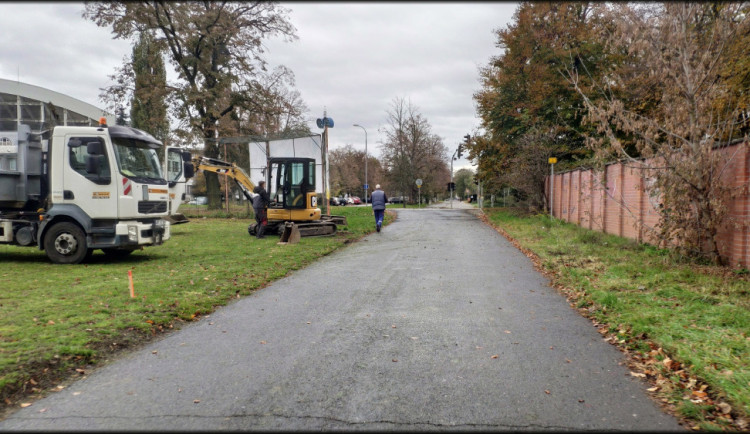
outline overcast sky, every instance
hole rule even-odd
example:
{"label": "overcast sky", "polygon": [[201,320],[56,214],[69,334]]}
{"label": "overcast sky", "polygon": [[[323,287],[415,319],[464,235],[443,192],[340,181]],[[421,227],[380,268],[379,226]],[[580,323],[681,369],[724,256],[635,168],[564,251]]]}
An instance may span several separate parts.
{"label": "overcast sky", "polygon": [[[314,122],[326,109],[335,126],[330,132],[330,147],[335,148],[349,144],[364,150],[365,132],[352,124],[361,124],[367,131],[368,153],[380,157],[380,143],[386,136],[378,131],[387,125],[387,111],[396,97],[408,99],[430,123],[433,133],[441,136],[451,155],[465,135],[480,127],[472,95],[480,88],[478,68],[487,64],[491,56],[500,54],[494,30],[508,27],[518,3],[504,2],[373,3],[361,2],[280,2],[287,10],[300,40],[290,43],[275,39],[266,42],[266,57],[270,65],[285,65],[294,71],[297,88],[308,107],[308,124],[313,132],[321,132]],[[0,11],[0,77],[50,89],[100,107],[105,105],[99,98],[100,89],[110,84],[108,78],[131,52],[131,41],[113,40],[110,31],[82,18],[83,4],[76,2],[54,3],[24,2],[15,3],[1,2]],[[454,169],[472,166],[463,158],[454,164]]]}

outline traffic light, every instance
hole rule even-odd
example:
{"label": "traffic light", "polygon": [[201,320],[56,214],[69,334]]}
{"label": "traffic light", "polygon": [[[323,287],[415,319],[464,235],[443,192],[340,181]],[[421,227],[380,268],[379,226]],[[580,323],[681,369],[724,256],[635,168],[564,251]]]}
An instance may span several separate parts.
{"label": "traffic light", "polygon": [[461,158],[463,152],[470,142],[470,135],[468,134],[464,136],[465,142],[463,143],[458,145],[457,152],[457,158]]}
{"label": "traffic light", "polygon": [[455,184],[454,182],[451,182],[447,183],[447,190],[450,191],[454,191],[455,189]]}

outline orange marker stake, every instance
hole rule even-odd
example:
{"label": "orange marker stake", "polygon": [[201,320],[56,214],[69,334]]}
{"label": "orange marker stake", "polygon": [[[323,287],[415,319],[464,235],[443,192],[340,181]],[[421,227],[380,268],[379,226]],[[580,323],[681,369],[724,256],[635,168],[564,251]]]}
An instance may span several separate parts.
{"label": "orange marker stake", "polygon": [[128,270],[129,286],[130,292],[130,296],[131,298],[135,298],[133,282],[132,275],[132,270]]}

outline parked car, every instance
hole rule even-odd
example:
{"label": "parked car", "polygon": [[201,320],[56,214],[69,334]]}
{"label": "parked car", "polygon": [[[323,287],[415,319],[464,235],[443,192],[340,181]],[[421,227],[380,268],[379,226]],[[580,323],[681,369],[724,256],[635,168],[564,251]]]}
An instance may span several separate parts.
{"label": "parked car", "polygon": [[404,200],[403,196],[396,196],[389,198],[389,202],[392,204],[403,203],[404,201]]}
{"label": "parked car", "polygon": [[354,198],[350,196],[346,198],[345,197],[346,204],[349,205],[353,205],[355,204],[353,199]]}
{"label": "parked car", "polygon": [[339,198],[335,197],[331,197],[329,201],[329,204],[333,206],[340,206],[341,204],[339,200]]}
{"label": "parked car", "polygon": [[347,200],[344,197],[340,196],[339,195],[338,199],[341,206],[344,206],[348,204]]}
{"label": "parked car", "polygon": [[360,198],[356,196],[352,196],[353,204],[358,205],[362,204],[362,202]]}
{"label": "parked car", "polygon": [[188,202],[190,203],[188,204],[197,205],[204,205],[208,204],[208,198],[204,196],[198,196]]}

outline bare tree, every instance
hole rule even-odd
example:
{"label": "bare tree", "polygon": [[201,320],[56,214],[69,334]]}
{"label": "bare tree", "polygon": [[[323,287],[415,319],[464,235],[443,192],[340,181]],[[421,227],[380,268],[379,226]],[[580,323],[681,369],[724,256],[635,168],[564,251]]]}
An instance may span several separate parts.
{"label": "bare tree", "polygon": [[431,127],[429,123],[419,112],[417,108],[403,98],[394,98],[391,109],[387,111],[389,125],[385,128],[386,140],[383,146],[383,161],[388,171],[390,188],[400,194],[407,194],[412,201],[416,199],[417,193],[416,179],[422,179],[424,190],[434,189],[439,174],[448,170],[441,171],[441,167],[447,168],[447,149],[441,138],[431,133]]}
{"label": "bare tree", "polygon": [[[102,27],[111,27],[115,38],[131,38],[145,31],[153,32],[158,43],[162,44],[179,77],[179,82],[170,84],[174,99],[174,118],[187,120],[189,129],[200,135],[204,141],[204,151],[207,156],[216,157],[220,151],[215,140],[219,123],[229,118],[238,107],[258,111],[262,110],[255,97],[260,86],[256,78],[266,70],[262,42],[264,38],[280,35],[288,39],[296,38],[294,29],[287,17],[287,10],[272,2],[259,1],[243,2],[211,1],[187,2],[142,1],[138,2],[86,2],[83,16]],[[211,207],[219,208],[219,183],[215,174],[208,174],[207,186]]]}
{"label": "bare tree", "polygon": [[[356,195],[364,199],[364,162],[365,154],[364,150],[357,150],[351,145],[346,145],[345,147],[336,149],[330,151],[330,179],[331,191],[333,195],[345,194]],[[373,180],[381,179],[383,172],[380,162],[374,157],[368,155],[368,163],[369,177]]]}
{"label": "bare tree", "polygon": [[[675,244],[688,253],[706,252],[714,261],[721,262],[717,237],[718,230],[728,219],[727,199],[740,192],[723,181],[722,175],[734,156],[720,149],[737,137],[736,121],[742,114],[742,108],[720,75],[720,65],[734,60],[725,56],[727,47],[748,30],[747,6],[742,3],[676,3],[636,5],[629,3],[601,4],[601,13],[614,23],[613,30],[603,35],[611,52],[623,54],[623,61],[614,66],[599,85],[599,94],[593,95],[579,87],[579,70],[569,69],[564,73],[582,96],[588,112],[587,121],[596,125],[599,136],[588,135],[587,142],[600,162],[622,158],[649,171],[655,178],[653,193],[660,197],[662,216],[658,236],[664,244]],[[648,158],[641,162],[636,156]]]}

